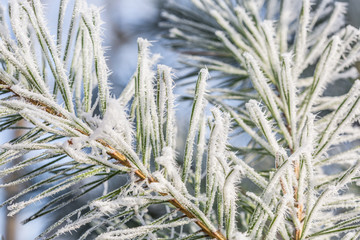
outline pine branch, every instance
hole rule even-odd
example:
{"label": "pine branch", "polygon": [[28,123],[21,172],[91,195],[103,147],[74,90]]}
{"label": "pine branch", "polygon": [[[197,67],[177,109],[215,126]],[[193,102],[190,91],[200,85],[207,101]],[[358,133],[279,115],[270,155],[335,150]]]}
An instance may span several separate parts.
{"label": "pine branch", "polygon": [[[0,24],[0,58],[2,62],[0,70],[0,130],[6,130],[22,119],[27,121],[24,134],[2,145],[0,154],[1,178],[31,167],[23,176],[0,185],[6,187],[28,182],[28,187],[6,200],[0,206],[8,205],[11,216],[39,200],[54,197],[23,222],[28,222],[46,214],[57,211],[102,186],[104,190],[101,196],[93,197],[81,206],[56,221],[37,238],[52,239],[85,226],[90,226],[78,239],[84,239],[97,231],[97,239],[162,238],[196,239],[200,238],[229,239],[296,239],[342,237],[355,239],[358,235],[359,223],[359,202],[352,187],[359,178],[359,137],[357,124],[360,106],[360,81],[355,81],[348,93],[338,96],[327,96],[326,89],[344,78],[357,78],[352,65],[360,56],[360,31],[351,27],[343,27],[344,4],[326,2],[313,5],[307,0],[292,4],[288,1],[257,1],[193,0],[193,10],[172,3],[162,15],[168,20],[162,25],[171,27],[169,37],[175,39],[174,46],[191,55],[186,63],[193,67],[201,67],[192,96],[193,102],[183,160],[176,156],[176,116],[172,72],[168,66],[160,65],[154,70],[158,56],[149,52],[150,43],[142,38],[138,40],[138,67],[118,100],[111,97],[108,81],[108,72],[101,43],[101,22],[98,8],[90,7],[83,0],[75,0],[73,9],[68,9],[68,1],[60,1],[56,37],[51,36],[44,19],[42,6],[39,0],[10,2],[9,27],[5,21]],[[117,176],[127,175],[128,182],[108,192],[108,182]],[[158,218],[146,212],[148,208],[157,205],[165,207]],[[204,64],[216,75],[210,80],[219,84],[208,84],[209,74]],[[64,16],[71,10],[70,26],[65,26]],[[208,102],[218,106],[211,109],[211,116],[206,115]],[[24,156],[23,161],[9,167],[8,163]],[[243,146],[235,140],[243,136],[246,142]],[[19,201],[20,197],[29,196],[36,191],[35,195],[28,199]],[[336,172],[328,172],[335,162],[337,166]]]}
{"label": "pine branch", "polygon": [[[247,229],[247,235],[254,239],[266,238],[303,239],[313,235],[306,231],[321,232],[325,218],[336,216],[346,223],[346,214],[337,212],[336,208],[324,210],[328,199],[320,197],[329,188],[334,189],[328,197],[334,200],[352,191],[338,192],[354,181],[349,179],[338,189],[334,183],[359,162],[359,152],[354,149],[346,152],[347,144],[358,146],[358,134],[349,133],[359,131],[353,124],[359,116],[358,107],[359,95],[357,74],[352,65],[354,59],[359,59],[359,31],[344,25],[345,4],[332,1],[320,1],[313,4],[306,0],[296,2],[284,1],[243,1],[237,2],[220,0],[212,1],[192,0],[192,7],[186,8],[171,1],[163,14],[165,21],[161,24],[170,30],[168,36],[173,47],[184,54],[182,62],[191,67],[207,65],[217,77],[209,91],[208,101],[219,106],[225,111],[229,112],[235,121],[234,128],[238,128],[239,136],[246,136],[250,139],[246,147],[231,146],[244,161],[235,161],[246,169],[244,174],[261,188],[261,194],[256,195],[245,185],[241,186],[258,205],[250,214],[250,223]],[[353,79],[354,83],[351,89],[347,94],[331,97],[327,96],[326,89],[344,79]],[[338,175],[324,172],[324,168],[331,168],[334,163],[341,166]],[[321,201],[316,220],[312,219],[311,212],[316,201]],[[331,231],[326,234],[340,235],[353,230],[345,227],[338,231]],[[325,223],[331,229],[336,228],[338,222],[335,220]],[[261,166],[252,170],[246,163]],[[310,231],[306,222],[309,218],[312,223]],[[260,181],[262,175],[267,177]],[[327,215],[323,220],[321,214]],[[354,206],[354,212],[359,207]]]}

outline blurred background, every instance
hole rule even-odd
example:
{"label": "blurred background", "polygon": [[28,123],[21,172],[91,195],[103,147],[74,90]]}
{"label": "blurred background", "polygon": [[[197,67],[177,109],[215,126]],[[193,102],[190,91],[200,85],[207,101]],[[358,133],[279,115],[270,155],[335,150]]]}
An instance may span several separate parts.
{"label": "blurred background", "polygon": [[[181,66],[177,61],[177,55],[168,48],[161,38],[162,29],[157,25],[161,19],[160,13],[165,1],[166,0],[86,0],[90,3],[99,6],[103,6],[102,17],[104,23],[103,27],[104,31],[104,45],[108,48],[106,52],[109,68],[112,72],[110,79],[112,86],[114,95],[118,96],[121,91],[136,69],[137,55],[137,45],[136,40],[139,36],[154,41],[151,50],[154,53],[160,53],[162,56],[160,63],[173,67],[175,74],[181,75]],[[33,239],[58,216],[54,214],[40,218],[25,225],[19,222],[31,214],[32,210],[30,209],[25,210],[15,217],[10,218],[6,217],[6,208],[0,208],[0,235],[5,240],[24,240]],[[55,33],[59,0],[45,0],[41,1],[46,5],[46,12],[49,26]],[[348,22],[356,27],[360,26],[360,0],[348,0],[349,3]],[[0,189],[0,203],[20,190],[17,188],[8,188],[6,189]],[[0,145],[13,137],[2,133],[0,136]],[[183,115],[178,115],[179,121],[185,127],[188,117]],[[62,239],[77,239],[77,232],[64,236]],[[189,106],[189,103],[179,103],[178,109]],[[179,94],[183,92],[184,88],[176,88],[176,93]],[[81,202],[74,202],[72,207],[77,207]],[[5,7],[8,1],[0,0]],[[60,213],[63,214],[71,209],[65,209]],[[41,202],[35,207],[39,207],[45,202]],[[84,201],[87,199],[79,199],[79,201]]]}

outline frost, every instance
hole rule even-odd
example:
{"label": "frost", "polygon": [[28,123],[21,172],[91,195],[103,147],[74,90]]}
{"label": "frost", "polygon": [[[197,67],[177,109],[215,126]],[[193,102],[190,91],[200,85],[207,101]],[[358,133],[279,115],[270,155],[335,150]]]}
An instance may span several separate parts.
{"label": "frost", "polygon": [[[16,137],[0,146],[0,178],[16,175],[14,180],[0,184],[1,188],[23,184],[24,188],[1,204],[9,209],[10,216],[43,201],[24,222],[28,222],[55,211],[61,214],[64,206],[77,206],[45,230],[37,239],[52,239],[87,226],[78,237],[83,240],[96,235],[98,239],[215,239],[219,240],[242,239],[356,239],[360,236],[359,210],[360,198],[356,192],[360,171],[359,153],[360,83],[354,63],[360,59],[360,30],[344,25],[345,4],[327,0],[314,4],[309,0],[294,1],[264,0],[245,1],[211,0],[191,0],[189,7],[171,0],[162,14],[162,26],[169,28],[169,44],[182,52],[181,61],[191,67],[187,72],[190,79],[196,79],[194,91],[189,91],[192,102],[188,131],[177,132],[177,103],[173,70],[165,65],[156,65],[160,56],[150,52],[151,41],[138,38],[138,66],[118,99],[111,95],[102,37],[100,9],[87,4],[84,0],[60,1],[56,32],[48,28],[44,14],[46,10],[39,0],[15,0],[9,2],[9,14],[1,13],[0,34],[0,131],[19,129]],[[345,80],[354,84],[346,94],[328,95]],[[88,200],[79,207],[73,202],[79,198]],[[65,20],[67,13],[71,13],[70,21]],[[198,78],[190,78],[197,70]],[[184,142],[184,150],[176,142]],[[22,120],[27,125],[17,125]]]}
{"label": "frost", "polygon": [[183,192],[186,188],[183,182],[182,182],[180,174],[179,175],[180,170],[176,163],[174,154],[173,153],[173,149],[169,147],[165,147],[162,151],[162,155],[159,157],[154,160],[158,163],[158,164],[163,166],[167,174],[174,184],[174,187]]}
{"label": "frost", "polygon": [[241,232],[237,232],[235,235],[235,238],[233,239],[238,240],[250,240],[250,238],[246,236],[247,235]]}
{"label": "frost", "polygon": [[140,236],[148,233],[154,231],[160,230],[166,228],[170,228],[184,225],[189,223],[193,221],[185,220],[181,220],[183,221],[178,221],[173,223],[167,224],[162,224],[150,226],[144,226],[133,228],[121,230],[114,231],[110,231],[102,234],[98,237],[95,239],[101,240],[105,240],[116,239],[120,240],[121,239],[132,239],[138,236]]}
{"label": "frost", "polygon": [[104,139],[110,134],[126,142],[126,144],[131,145],[133,141],[133,136],[134,136],[132,124],[131,124],[123,106],[120,105],[116,99],[109,98],[107,105],[107,110],[103,117],[100,121],[98,121],[97,125],[90,136],[90,139]]}
{"label": "frost", "polygon": [[97,201],[93,202],[91,206],[99,209],[99,211],[105,214],[115,214],[120,208],[125,207],[128,209],[138,209],[139,207],[144,205],[149,202],[145,199],[140,198],[136,197],[122,197],[112,201]]}

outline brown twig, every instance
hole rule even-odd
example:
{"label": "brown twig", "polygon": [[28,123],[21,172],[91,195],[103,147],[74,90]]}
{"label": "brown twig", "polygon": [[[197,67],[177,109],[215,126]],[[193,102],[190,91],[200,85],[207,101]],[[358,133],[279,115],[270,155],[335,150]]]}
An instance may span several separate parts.
{"label": "brown twig", "polygon": [[[304,211],[304,207],[303,203],[299,204],[298,200],[298,187],[294,186],[294,206],[297,210],[296,216],[299,221],[301,225],[300,228],[296,228],[296,226],[295,225],[294,236],[294,240],[300,240],[303,228]],[[298,160],[294,162],[294,171],[296,178],[297,182],[299,182],[300,174],[300,164],[299,160]],[[286,125],[287,130],[288,130],[290,135],[292,134],[292,130],[290,125],[287,121]],[[293,148],[289,146],[289,147],[291,154],[295,153]],[[284,192],[283,184],[280,178],[280,183]],[[287,119],[284,113],[283,112],[283,117],[287,120]]]}
{"label": "brown twig", "polygon": [[[297,217],[300,223],[302,224],[304,217],[303,208],[304,208],[303,204],[299,204],[298,201],[298,189],[296,186],[294,189],[294,194],[295,206],[297,209]],[[297,181],[299,181],[300,173],[300,164],[298,160],[295,163],[294,170],[296,177]],[[300,240],[301,235],[302,231],[302,226],[298,229],[295,229],[295,240]]]}
{"label": "brown twig", "polygon": [[[199,220],[194,221],[202,230],[205,233],[209,236],[214,239],[222,240],[226,240],[226,238],[219,230],[215,232],[211,231],[204,223]],[[112,148],[112,149],[108,154],[117,161],[125,166],[131,165],[129,161],[126,158],[126,157],[116,150]],[[172,200],[167,201],[177,208],[189,218],[194,219],[196,219],[196,216],[179,203],[176,199],[172,199]],[[139,170],[135,170],[135,174],[142,180],[147,180],[149,183],[156,182],[158,181],[151,176],[147,176],[144,174]],[[158,193],[163,196],[167,196],[169,194],[165,193]],[[108,147],[109,146],[106,142],[104,146]],[[101,142],[103,142],[102,139]]]}

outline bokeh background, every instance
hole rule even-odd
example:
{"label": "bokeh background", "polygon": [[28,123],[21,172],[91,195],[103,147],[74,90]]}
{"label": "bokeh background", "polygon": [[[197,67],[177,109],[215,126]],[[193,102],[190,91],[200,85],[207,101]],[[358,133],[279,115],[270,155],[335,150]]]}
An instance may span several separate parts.
{"label": "bokeh background", "polygon": [[[174,68],[174,73],[181,76],[181,65],[177,62],[178,58],[177,54],[173,52],[161,38],[163,31],[158,24],[161,20],[161,10],[164,5],[166,0],[87,0],[88,3],[103,7],[102,16],[104,23],[103,27],[104,31],[104,45],[108,48],[106,52],[109,67],[112,72],[110,79],[113,88],[112,92],[116,96],[119,94],[136,69],[137,53],[137,47],[136,40],[139,36],[153,41],[152,53],[161,53],[162,58],[159,62]],[[57,218],[56,214],[49,215],[24,225],[20,224],[21,220],[30,215],[32,209],[25,210],[15,217],[10,218],[6,217],[6,208],[0,208],[0,235],[3,240],[27,240],[33,239],[47,226],[52,223],[53,219]],[[55,33],[59,0],[44,0],[42,1],[46,6],[46,12],[48,21],[48,25]],[[349,3],[349,9],[347,17],[349,23],[356,27],[360,26],[360,0],[343,0]],[[10,189],[0,189],[0,203],[20,189],[8,188]],[[188,119],[188,115],[178,114],[179,121],[182,126],[177,126],[181,129],[186,126]],[[13,137],[5,133],[0,133],[0,145]],[[64,236],[62,239],[77,239],[77,232]],[[189,107],[189,103],[179,103],[178,109]],[[184,88],[180,87],[175,89],[178,95],[184,92]],[[8,1],[0,0],[1,5],[6,6]],[[71,207],[77,207],[81,202],[74,202]],[[33,207],[40,207],[45,202],[41,202]],[[87,199],[80,199],[80,201],[84,201]],[[63,211],[70,211],[70,209],[66,209]],[[187,112],[179,110],[182,113]]]}

